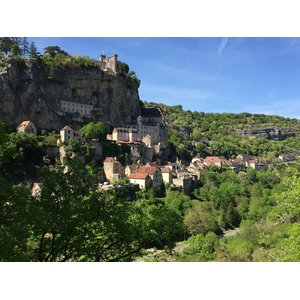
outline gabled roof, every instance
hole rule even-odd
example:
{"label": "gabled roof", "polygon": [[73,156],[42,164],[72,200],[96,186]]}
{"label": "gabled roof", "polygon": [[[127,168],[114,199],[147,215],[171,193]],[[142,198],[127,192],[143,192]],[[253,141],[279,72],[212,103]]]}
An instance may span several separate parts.
{"label": "gabled roof", "polygon": [[170,168],[166,167],[161,167],[160,170],[162,173],[171,173],[172,171]]}
{"label": "gabled roof", "polygon": [[139,164],[135,164],[133,165],[127,165],[126,168],[128,168],[132,171],[133,170],[137,170],[144,165]]}
{"label": "gabled roof", "polygon": [[157,163],[155,162],[148,162],[144,165],[147,167],[158,167]]}
{"label": "gabled roof", "polygon": [[143,174],[152,175],[158,170],[160,169],[155,167],[150,167],[144,166],[140,168],[137,172],[139,174]]}
{"label": "gabled roof", "polygon": [[66,126],[62,128],[61,131],[67,131],[65,130],[71,131],[69,130],[74,131],[70,126]]}
{"label": "gabled roof", "polygon": [[131,179],[145,179],[150,176],[148,174],[140,173],[133,173],[129,175],[128,178]]}
{"label": "gabled roof", "polygon": [[24,121],[17,127],[18,129],[27,127],[30,123],[33,124],[32,122],[28,120],[29,121]]}
{"label": "gabled roof", "polygon": [[37,186],[41,188],[43,184],[44,183],[39,183],[35,182],[35,184],[34,182],[32,188],[37,187]]}
{"label": "gabled roof", "polygon": [[254,158],[254,156],[246,154],[239,154],[237,157],[237,159],[242,159],[240,160],[247,161],[255,159]]}
{"label": "gabled roof", "polygon": [[215,156],[208,156],[202,161],[207,162],[215,163],[218,162],[218,163],[222,161],[221,160],[219,157]]}
{"label": "gabled roof", "polygon": [[106,157],[104,161],[104,163],[119,162],[113,157]]}

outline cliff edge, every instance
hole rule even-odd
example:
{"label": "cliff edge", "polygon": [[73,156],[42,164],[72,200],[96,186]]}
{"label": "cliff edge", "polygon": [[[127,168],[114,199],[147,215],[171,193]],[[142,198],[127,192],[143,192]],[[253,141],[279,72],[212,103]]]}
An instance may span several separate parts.
{"label": "cliff edge", "polygon": [[60,68],[56,70],[49,76],[38,59],[20,59],[6,57],[1,63],[0,68],[0,121],[7,117],[11,127],[16,128],[23,120],[31,120],[38,129],[59,130],[66,125],[72,126],[75,130],[92,121],[96,122],[101,121],[110,126],[117,126],[136,117],[140,114],[140,101],[138,92],[139,82],[126,74],[106,72],[97,67],[87,68],[82,67],[72,68]]}

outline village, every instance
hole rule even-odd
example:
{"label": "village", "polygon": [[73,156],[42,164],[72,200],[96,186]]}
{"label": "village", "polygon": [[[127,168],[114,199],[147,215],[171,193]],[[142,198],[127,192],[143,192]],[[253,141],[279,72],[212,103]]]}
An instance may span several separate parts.
{"label": "village", "polygon": [[[56,155],[63,166],[69,158],[66,152],[66,147],[70,142],[73,139],[81,144],[88,143],[95,149],[94,155],[96,160],[103,160],[103,175],[99,181],[99,185],[98,189],[100,192],[111,188],[113,183],[126,179],[130,184],[137,185],[140,190],[151,188],[158,192],[163,186],[172,186],[184,191],[184,193],[189,194],[195,189],[199,187],[199,182],[202,171],[213,167],[216,172],[221,172],[225,170],[231,170],[236,173],[243,171],[250,167],[257,171],[262,170],[267,170],[270,165],[266,158],[256,157],[246,154],[240,154],[234,159],[224,159],[217,156],[212,156],[202,157],[198,155],[192,158],[190,162],[183,161],[177,158],[175,161],[168,161],[169,148],[167,126],[164,120],[164,116],[158,107],[152,108],[144,108],[141,115],[135,120],[113,129],[112,133],[107,135],[105,143],[111,143],[119,145],[126,145],[130,147],[130,155],[135,158],[135,162],[124,165],[113,156],[109,156],[103,157],[103,141],[91,140],[87,139],[82,132],[73,130],[70,126],[63,127],[60,131],[60,136],[57,142],[57,147],[49,147],[47,153],[47,157]],[[30,134],[37,135],[37,130],[34,124],[30,121],[24,121],[17,128],[17,132],[22,132],[26,134]],[[296,156],[283,154],[278,157],[282,162],[291,162],[296,160]],[[37,195],[41,188],[43,182],[34,182],[32,185],[32,196]]]}

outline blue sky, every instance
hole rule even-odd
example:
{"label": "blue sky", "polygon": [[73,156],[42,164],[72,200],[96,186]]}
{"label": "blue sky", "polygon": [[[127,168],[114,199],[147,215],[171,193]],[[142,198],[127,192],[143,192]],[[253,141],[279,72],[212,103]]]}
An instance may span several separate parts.
{"label": "blue sky", "polygon": [[58,46],[63,50],[73,55],[78,54],[97,59],[101,53],[109,56],[117,53],[119,61],[126,62],[129,66],[130,70],[135,71],[141,82],[139,90],[140,99],[144,101],[162,103],[169,105],[182,105],[184,110],[222,113],[226,112],[239,113],[243,112],[267,114],[300,119],[300,38],[254,37],[166,37],[111,37],[91,37],[47,37],[32,38],[28,37],[29,41],[33,41],[37,47],[39,52],[44,53],[44,48],[48,46]]}

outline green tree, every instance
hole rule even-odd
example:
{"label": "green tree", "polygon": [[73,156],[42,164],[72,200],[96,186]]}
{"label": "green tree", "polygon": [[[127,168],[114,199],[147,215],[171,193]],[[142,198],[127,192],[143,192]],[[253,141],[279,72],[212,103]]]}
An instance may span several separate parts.
{"label": "green tree", "polygon": [[106,125],[102,122],[96,122],[98,123],[90,122],[82,127],[79,131],[83,132],[86,137],[90,139],[95,139],[104,140],[106,139],[107,131]]}
{"label": "green tree", "polygon": [[15,261],[13,262],[30,261],[31,257],[29,253],[27,243],[29,236],[28,228],[29,216],[28,208],[29,204],[29,189],[22,184],[16,185],[8,184],[5,179],[0,177],[0,250],[0,261],[4,262]]}
{"label": "green tree", "polygon": [[29,56],[33,58],[38,56],[39,54],[37,50],[37,47],[36,47],[34,42],[31,42],[29,48],[28,52]]}
{"label": "green tree", "polygon": [[62,49],[58,46],[47,46],[49,47],[45,47],[44,50],[44,54],[48,53],[52,58],[56,55],[60,53],[67,54],[65,51],[61,50]]}
{"label": "green tree", "polygon": [[0,38],[0,51],[7,55],[9,52],[10,54],[11,48],[15,43],[13,39],[14,38],[7,37],[4,37]]}
{"label": "green tree", "polygon": [[129,68],[128,64],[127,64],[123,62],[122,61],[120,68],[121,68],[121,72],[125,73],[123,74],[128,74],[129,72]]}
{"label": "green tree", "polygon": [[13,56],[18,56],[22,55],[22,50],[18,44],[14,43],[11,48],[11,51],[10,51]]}
{"label": "green tree", "polygon": [[29,241],[32,261],[131,261],[137,256],[141,255],[143,249],[150,245],[168,245],[170,250],[175,245],[172,241],[177,234],[181,224],[177,219],[177,215],[163,205],[155,205],[143,200],[132,201],[127,199],[129,193],[126,185],[120,187],[116,186],[102,193],[97,192],[97,181],[92,169],[87,167],[75,158],[67,162],[68,168],[67,173],[65,166],[56,165],[53,169],[45,168],[43,172],[43,184],[40,196],[30,204],[31,219],[29,228],[30,236]]}
{"label": "green tree", "polygon": [[300,220],[300,183],[299,176],[295,175],[291,177],[286,177],[282,180],[285,187],[285,190],[279,194],[273,196],[275,203],[275,205],[268,215],[268,219],[273,221],[279,224],[280,223],[286,224]]}
{"label": "green tree", "polygon": [[183,222],[187,233],[193,235],[201,234],[205,234],[210,231],[215,232],[218,228],[213,215],[203,204],[197,201],[195,203],[194,201],[192,207],[187,210],[185,214]]}
{"label": "green tree", "polygon": [[23,57],[26,57],[29,51],[29,43],[27,38],[25,37],[24,36],[21,40],[20,45],[20,49],[21,47]]}

